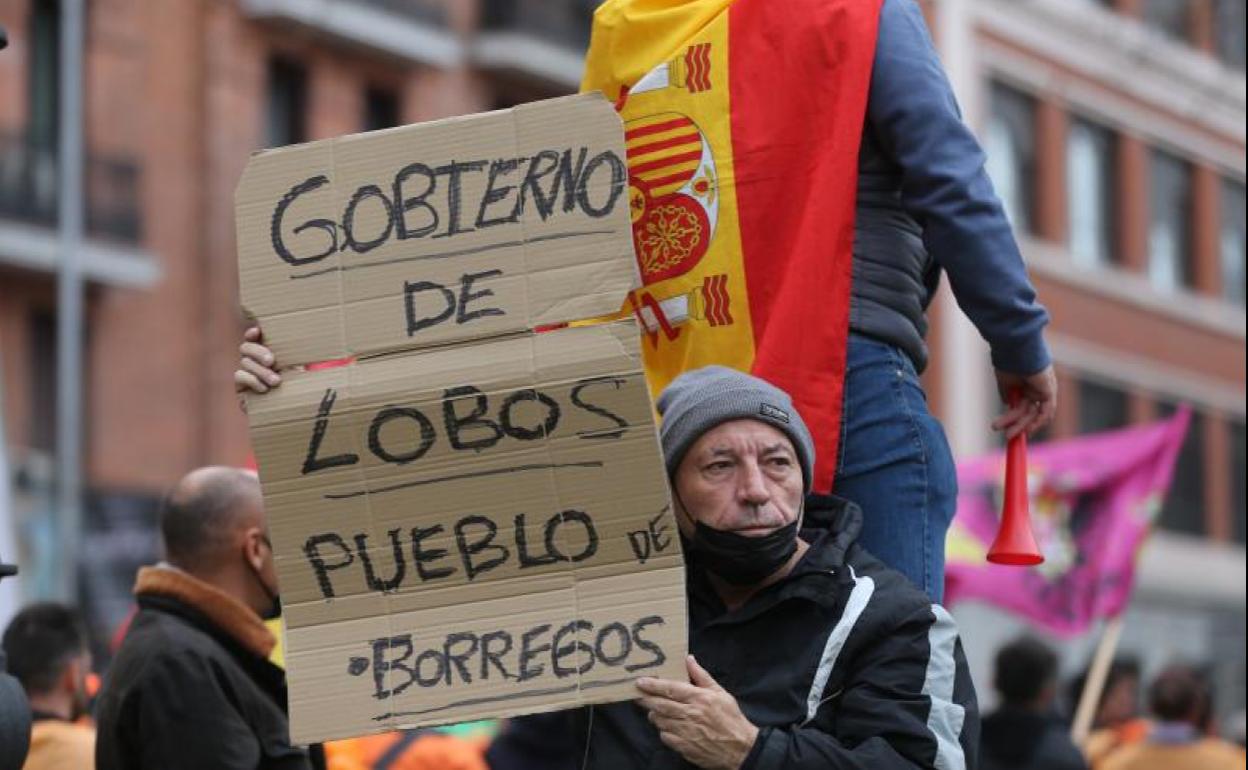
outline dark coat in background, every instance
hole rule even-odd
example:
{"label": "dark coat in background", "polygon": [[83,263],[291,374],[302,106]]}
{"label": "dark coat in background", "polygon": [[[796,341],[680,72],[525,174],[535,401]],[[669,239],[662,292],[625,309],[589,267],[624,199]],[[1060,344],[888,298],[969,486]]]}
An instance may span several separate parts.
{"label": "dark coat in background", "polygon": [[140,608],[113,663],[99,698],[96,770],[310,770],[324,766],[321,749],[308,750],[290,745],[284,672],[266,658],[275,641],[256,614],[227,595],[185,573],[170,568],[159,567],[140,570],[135,592]]}
{"label": "dark coat in background", "polygon": [[31,713],[22,687],[16,679],[5,672],[5,655],[0,649],[0,770],[20,770],[25,760],[29,748],[31,728]]}
{"label": "dark coat in background", "polygon": [[1055,717],[1014,709],[1006,706],[984,719],[982,726],[981,770],[1087,770],[1087,765],[1082,754],[1075,746],[1070,738],[1068,728]]}

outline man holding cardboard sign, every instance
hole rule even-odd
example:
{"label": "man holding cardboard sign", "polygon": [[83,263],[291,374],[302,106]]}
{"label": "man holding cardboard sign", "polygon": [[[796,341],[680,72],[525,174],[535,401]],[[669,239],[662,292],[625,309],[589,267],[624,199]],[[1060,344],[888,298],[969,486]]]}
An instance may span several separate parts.
{"label": "man holding cardboard sign", "polygon": [[[802,511],[803,492],[810,487],[815,453],[811,436],[788,396],[762,380],[723,367],[707,367],[680,376],[660,395],[661,438],[688,564],[691,683],[645,678],[638,681],[640,701],[582,709],[566,725],[582,742],[577,762],[593,768],[709,768],[741,770],[974,768],[978,741],[978,714],[973,687],[952,618],[896,572],[884,566],[857,543],[863,513],[846,502],[830,509]],[[490,751],[495,770],[549,766],[516,764],[515,757],[535,722],[516,722],[517,734],[504,734]]]}
{"label": "man holding cardboard sign", "polygon": [[[638,701],[585,708],[566,716],[516,723],[517,729],[571,730],[588,768],[690,767],[736,769],[859,767],[910,768],[974,768],[979,718],[973,688],[952,618],[896,573],[865,552],[855,541],[862,526],[862,513],[850,503],[827,510],[802,511],[803,497],[810,484],[815,450],[808,430],[787,395],[762,380],[719,366],[681,375],[660,397],[663,454],[675,499],[676,519],[687,553],[690,648],[697,654],[686,659],[690,682],[644,676],[636,680]],[[277,383],[269,349],[247,341],[237,382],[254,390],[253,378]],[[513,767],[516,736],[504,735],[490,755],[496,767]]]}
{"label": "man holding cardboard sign", "polygon": [[[501,113],[338,140],[257,156],[239,188],[238,213],[244,301],[266,331],[250,330],[235,379],[248,404],[285,601],[294,739],[325,739],[406,726],[566,709],[590,768],[962,768],[972,764],[978,725],[974,694],[949,615],[856,545],[862,514],[852,505],[804,513],[801,501],[813,482],[814,442],[788,396],[762,380],[718,366],[682,375],[662,395],[662,455],[639,359],[640,338],[633,320],[535,334],[534,328],[612,312],[635,278],[627,206],[618,205],[623,136],[616,114],[598,97],[577,97]],[[357,355],[352,365],[321,371],[277,370],[277,366]],[[481,208],[469,226],[464,200]]]}

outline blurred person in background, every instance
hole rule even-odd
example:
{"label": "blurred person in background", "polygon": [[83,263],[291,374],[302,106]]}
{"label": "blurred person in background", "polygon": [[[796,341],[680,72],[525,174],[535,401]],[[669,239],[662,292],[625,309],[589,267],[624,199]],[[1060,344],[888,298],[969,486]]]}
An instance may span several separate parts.
{"label": "blurred person in background", "polygon": [[1209,694],[1207,679],[1192,667],[1173,664],[1161,672],[1149,689],[1149,706],[1155,721],[1145,739],[1115,750],[1100,766],[1104,770],[1243,770],[1245,763],[1243,752],[1234,744],[1206,735],[1203,728],[1208,711]]}
{"label": "blurred person in background", "polygon": [[31,717],[28,702],[21,684],[7,672],[7,659],[0,645],[0,770],[20,770],[25,760],[29,747],[31,728]]}
{"label": "blurred person in background", "polygon": [[91,668],[91,659],[85,627],[77,612],[66,606],[55,603],[40,603],[26,607],[13,618],[3,635],[3,646],[10,672],[22,684],[33,716],[29,752],[22,770],[89,770],[94,767],[95,729],[77,722],[86,714],[88,702],[86,680]]}
{"label": "blurred person in background", "polygon": [[1215,691],[1216,687],[1213,668],[1209,665],[1193,666],[1191,671],[1199,678],[1201,685],[1201,697],[1196,716],[1194,721],[1200,734],[1215,737],[1219,736],[1219,728],[1216,717]]}
{"label": "blurred person in background", "polygon": [[[1091,767],[1096,770],[1104,758],[1120,747],[1140,741],[1148,734],[1150,723],[1139,711],[1141,676],[1139,661],[1124,657],[1112,661],[1092,723],[1092,731],[1081,748]],[[1072,711],[1077,708],[1087,677],[1087,670],[1070,685],[1068,705]]]}
{"label": "blurred person in background", "polygon": [[1219,724],[1216,708],[1216,673],[1213,666],[1207,664],[1192,668],[1202,682],[1202,696],[1196,719],[1197,728],[1202,735],[1223,738],[1240,749],[1242,755],[1243,743],[1243,726],[1242,722],[1243,712],[1239,713],[1241,721],[1237,731],[1234,726],[1232,716]]}
{"label": "blurred person in background", "polygon": [[1244,745],[1244,711],[1231,715],[1219,723],[1216,708],[1216,677],[1213,665],[1204,665],[1195,669],[1204,685],[1204,692],[1197,723],[1199,731],[1205,736],[1224,739],[1238,754],[1242,763],[1248,760]]}
{"label": "blurred person in background", "polygon": [[1058,659],[1054,651],[1039,640],[1025,636],[1002,647],[996,656],[994,685],[1001,698],[1002,706],[983,720],[982,737],[981,770],[1087,770],[1087,764],[1056,712]]}
{"label": "blurred person in background", "polygon": [[134,591],[139,608],[110,669],[99,698],[97,764],[100,770],[176,769],[181,770],[308,770],[325,766],[320,746],[309,750],[290,745],[284,672],[268,659],[276,640],[263,621],[280,613],[277,582],[259,483],[254,473],[235,468],[209,467],[192,471],[175,486],[162,505],[160,525],[167,562],[139,570]]}

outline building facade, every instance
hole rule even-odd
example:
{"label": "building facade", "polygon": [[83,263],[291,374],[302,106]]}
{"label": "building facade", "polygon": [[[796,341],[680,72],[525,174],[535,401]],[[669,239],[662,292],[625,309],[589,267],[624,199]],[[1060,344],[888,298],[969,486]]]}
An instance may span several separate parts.
{"label": "building facade", "polygon": [[[238,304],[232,193],[251,152],[264,148],[502,107],[574,91],[594,3],[578,0],[508,0],[497,2],[418,0],[89,0],[85,4],[85,244],[78,257],[86,283],[82,406],[84,505],[80,554],[65,554],[55,499],[58,150],[61,0],[0,0],[0,17],[11,43],[0,57],[0,394],[24,592],[27,596],[63,595],[68,582],[87,606],[100,637],[126,615],[135,566],[157,558],[155,512],[162,492],[190,468],[209,463],[244,464],[250,456],[246,425],[230,383],[245,317]],[[66,582],[60,572],[77,563],[77,578]]]}
{"label": "building facade", "polygon": [[[1030,274],[1053,317],[1048,336],[1059,374],[1059,413],[1048,437],[1063,438],[1159,419],[1184,402],[1194,409],[1192,427],[1177,466],[1173,490],[1142,556],[1135,597],[1126,619],[1121,651],[1139,658],[1147,675],[1174,658],[1212,665],[1223,712],[1244,706],[1245,145],[1244,3],[1240,0],[934,0],[925,8],[968,122],[975,127],[989,156],[989,171],[1019,235]],[[995,445],[985,427],[998,406],[982,343],[944,294],[935,312],[934,367],[926,374],[930,391],[959,456],[971,456]],[[955,607],[985,700],[993,650],[1023,629],[1020,623],[982,606]],[[1060,642],[1068,672],[1086,665],[1099,634]]]}
{"label": "building facade", "polygon": [[[1054,317],[1049,336],[1063,390],[1054,439],[1148,421],[1187,401],[1197,414],[1159,530],[1146,551],[1123,646],[1153,666],[1173,656],[1218,662],[1224,707],[1244,706],[1245,89],[1243,0],[926,0],[922,3],[968,120],[988,148],[992,176],[1016,225],[1031,274]],[[133,568],[155,557],[154,513],[161,492],[189,467],[247,461],[246,424],[229,382],[244,318],[237,302],[232,192],[250,153],[262,148],[507,106],[574,91],[596,0],[95,0],[87,3],[85,215],[84,445],[85,513],[78,588],[101,634],[125,614]],[[28,596],[51,593],[61,554],[52,491],[55,435],[59,0],[0,0],[0,16],[12,43],[0,56],[0,390]],[[995,447],[989,423],[998,408],[986,348],[943,290],[934,305],[928,391],[959,455],[969,456]],[[983,684],[993,649],[1022,627],[984,607],[960,608],[977,674]],[[1071,669],[1085,662],[1096,635],[1063,644]]]}

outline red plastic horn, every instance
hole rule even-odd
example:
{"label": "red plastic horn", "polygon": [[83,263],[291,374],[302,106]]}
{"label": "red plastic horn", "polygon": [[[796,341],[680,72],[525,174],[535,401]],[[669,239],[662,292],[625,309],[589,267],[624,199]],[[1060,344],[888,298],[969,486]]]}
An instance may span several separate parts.
{"label": "red plastic horn", "polygon": [[[1001,522],[997,536],[987,554],[987,560],[995,564],[1030,566],[1043,563],[1044,557],[1037,545],[1030,522],[1026,433],[1020,433],[1009,441],[1007,446],[1003,503]],[[1011,393],[1011,406],[1018,402],[1021,394]]]}

